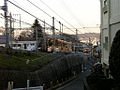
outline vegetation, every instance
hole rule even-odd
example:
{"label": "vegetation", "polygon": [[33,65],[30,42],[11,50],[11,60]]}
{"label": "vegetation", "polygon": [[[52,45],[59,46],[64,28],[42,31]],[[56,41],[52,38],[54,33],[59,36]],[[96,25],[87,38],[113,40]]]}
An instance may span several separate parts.
{"label": "vegetation", "polygon": [[116,34],[116,35],[113,41],[110,54],[109,61],[109,65],[111,74],[113,77],[115,79],[120,82],[120,29]]}
{"label": "vegetation", "polygon": [[44,66],[48,64],[50,62],[54,60],[54,55],[52,56],[48,54],[47,55],[43,54],[42,53],[38,54],[27,52],[19,51],[9,50],[9,53],[7,50],[7,54],[2,52],[0,55],[0,69],[14,70],[27,71],[32,71],[40,69]]}
{"label": "vegetation", "polygon": [[19,40],[28,40],[33,38],[32,33],[31,31],[22,31],[19,36],[18,39]]}
{"label": "vegetation", "polygon": [[[42,30],[42,26],[40,25],[38,20],[36,18],[35,20],[32,27],[34,29],[33,34],[33,38],[36,38],[36,33],[38,37],[38,38],[42,38],[43,37],[42,32],[43,34]],[[37,34],[36,32],[37,29]]]}

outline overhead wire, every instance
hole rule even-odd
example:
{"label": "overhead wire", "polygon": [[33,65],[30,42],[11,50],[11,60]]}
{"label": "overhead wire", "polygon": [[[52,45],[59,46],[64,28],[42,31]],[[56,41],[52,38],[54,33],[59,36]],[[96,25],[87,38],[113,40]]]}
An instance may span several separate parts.
{"label": "overhead wire", "polygon": [[[12,2],[8,0],[9,2],[18,8],[22,10],[35,18],[39,19],[41,22],[45,22],[44,21],[38,18],[32,14],[20,7]],[[28,0],[26,0],[30,2],[28,3],[30,3],[36,7],[37,8],[41,10],[50,17],[51,17],[49,14],[44,11],[34,4]],[[66,26],[64,25],[66,27],[72,31],[74,32],[76,32]],[[75,26],[73,26],[65,20],[63,21],[65,21],[70,25],[73,27]],[[62,19],[63,19],[60,15],[59,17]],[[52,26],[47,23],[46,24],[50,26]],[[51,10],[53,11],[52,8]],[[58,15],[57,12],[56,14]],[[43,0],[39,0],[41,1]],[[56,30],[58,30],[57,28]],[[48,8],[48,5],[47,6]]]}
{"label": "overhead wire", "polygon": [[[40,1],[48,8],[60,18],[64,21],[69,25],[75,28],[75,27],[63,18],[51,8],[44,2],[41,0]],[[64,26],[75,33],[76,32],[72,30],[65,25]],[[59,20],[55,20],[58,22],[59,22]]]}
{"label": "overhead wire", "polygon": [[[73,27],[76,28],[68,22],[58,14],[46,4],[41,0],[40,0],[43,4],[47,6],[48,8],[58,16],[68,24]],[[28,2],[40,10],[44,13],[46,14],[50,17],[53,17],[47,13],[36,5],[32,2],[29,0],[27,0]],[[65,27],[75,33],[76,33],[76,32],[69,28],[65,25],[62,25]],[[58,20],[55,21],[60,22]],[[57,28],[56,30],[58,30]]]}
{"label": "overhead wire", "polygon": [[[40,8],[32,2],[29,0],[27,0],[28,2],[37,8],[50,17],[53,17],[50,15],[46,12]],[[63,18],[59,15],[53,10],[50,8],[49,7],[49,6],[42,1],[42,3],[43,3],[51,10],[56,14],[67,23],[73,27],[75,26],[73,26],[69,23]],[[74,31],[69,28],[65,25],[64,26],[70,30],[75,33]],[[55,19],[58,23],[59,21]],[[58,30],[57,28],[56,30]]]}
{"label": "overhead wire", "polygon": [[[44,23],[44,21],[40,19],[34,15],[27,11],[21,7],[20,7],[9,0],[8,1],[8,2],[20,9],[31,16],[39,20]],[[51,27],[51,25],[45,22],[49,27],[50,25]]]}
{"label": "overhead wire", "polygon": [[[81,28],[82,29],[84,29],[83,26],[82,27],[78,21],[79,20],[75,15],[68,7],[65,2],[63,2],[65,6],[66,7],[68,12],[72,15],[75,20],[79,25]],[[77,28],[73,28],[76,29],[78,30],[78,32],[83,33]],[[87,35],[84,36],[89,37]]]}
{"label": "overhead wire", "polygon": [[29,0],[27,0],[28,2],[40,10],[50,17],[52,18],[52,16],[47,13],[36,5],[32,2]]}
{"label": "overhead wire", "polygon": [[[44,21],[40,19],[34,15],[30,13],[24,9],[20,7],[12,2],[8,0],[8,2],[9,2],[15,6],[20,9],[26,13],[39,20],[44,23]],[[45,22],[46,24],[51,27],[51,25]],[[46,13],[46,14],[50,16],[50,15]],[[55,30],[59,30],[57,29],[55,28]],[[36,5],[35,7],[37,7]],[[31,3],[32,5],[32,2]],[[33,5],[34,5],[34,4],[33,3]]]}
{"label": "overhead wire", "polygon": [[[12,17],[11,20],[12,18],[14,22],[18,21],[20,21],[25,24],[32,26],[33,25],[27,22],[23,21],[22,21],[18,19],[16,19]],[[3,17],[0,17],[0,18],[4,19],[4,17],[5,16],[1,15]],[[18,23],[19,23],[20,22],[18,22]]]}
{"label": "overhead wire", "polygon": [[[63,20],[68,24],[74,28],[76,29],[78,28],[76,28],[68,22],[57,13],[52,9],[44,2],[41,0],[40,1],[45,5],[53,12],[59,17]],[[68,27],[64,25],[67,29],[69,29],[75,33],[75,31],[74,31],[70,28],[68,28]],[[78,18],[76,18],[76,21],[78,21]],[[81,33],[80,30],[79,32]],[[59,21],[58,20],[58,22],[59,22]],[[81,27],[82,27],[82,26],[81,25]]]}
{"label": "overhead wire", "polygon": [[[80,24],[78,21],[79,20],[80,21],[71,10],[72,9],[69,9],[67,5],[66,6],[65,2],[63,2],[65,6],[68,10],[66,11],[69,11],[70,15],[71,13],[73,17],[74,16],[75,21],[76,19],[76,23],[77,21],[80,26],[82,30],[83,29],[87,31],[88,33],[88,30],[84,29],[86,28],[81,25]],[[91,38],[89,37],[94,37],[92,35],[88,36],[85,34],[85,36]],[[78,29],[77,27],[78,32],[83,33]],[[75,29],[76,29],[76,28],[75,27]]]}

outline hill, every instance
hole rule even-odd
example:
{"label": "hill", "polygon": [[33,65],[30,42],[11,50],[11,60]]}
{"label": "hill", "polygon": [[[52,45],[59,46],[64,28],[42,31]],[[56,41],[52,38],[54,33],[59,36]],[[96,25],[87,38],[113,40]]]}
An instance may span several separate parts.
{"label": "hill", "polygon": [[78,37],[81,42],[89,43],[89,42],[93,44],[95,44],[99,43],[100,39],[100,33],[85,33],[83,34],[78,34]]}

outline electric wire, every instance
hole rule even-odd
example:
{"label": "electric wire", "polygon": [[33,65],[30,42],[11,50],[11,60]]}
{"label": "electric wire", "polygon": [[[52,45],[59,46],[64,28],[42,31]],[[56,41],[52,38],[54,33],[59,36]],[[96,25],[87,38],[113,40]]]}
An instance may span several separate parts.
{"label": "electric wire", "polygon": [[[8,2],[20,9],[31,16],[39,20],[44,23],[44,21],[38,18],[34,15],[22,8],[12,2],[8,0]],[[51,25],[45,22],[48,26],[52,26]]]}
{"label": "electric wire", "polygon": [[52,16],[47,13],[36,5],[32,2],[29,0],[27,0],[28,2],[40,10],[47,15],[52,18]]}
{"label": "electric wire", "polygon": [[[32,14],[22,8],[8,0],[9,2],[18,8],[22,10],[27,13],[33,17],[38,19],[42,22],[44,22],[44,21],[38,18]],[[26,1],[29,1],[32,5],[33,5],[41,10],[39,7],[34,4],[31,3],[33,2],[31,2],[28,0]],[[66,27],[72,31],[74,32],[76,31],[71,30],[71,29],[64,25]],[[50,15],[46,13],[50,18],[51,16]],[[52,26],[47,23],[46,24],[50,26]],[[73,27],[75,26],[73,26],[69,23],[67,24],[71,25]],[[63,19],[62,16],[61,19]],[[64,21],[66,21],[65,19]],[[58,30],[57,28],[56,30]],[[45,12],[44,11],[44,13],[45,13]],[[56,14],[57,14],[57,13],[56,12]]]}
{"label": "electric wire", "polygon": [[[74,28],[76,28],[68,22],[57,13],[52,9],[44,2],[41,0],[40,1],[47,7],[60,18],[68,24]],[[74,31],[66,26],[67,25],[64,25],[66,28],[74,32],[75,34],[75,31]],[[58,19],[57,22],[59,22]]]}
{"label": "electric wire", "polygon": [[[50,17],[53,17],[47,13],[36,5],[32,2],[29,0],[27,0],[28,2],[37,8]],[[51,12],[53,12],[62,19],[68,24],[73,27],[75,26],[73,26],[69,23],[63,18],[59,15],[53,10],[50,8],[49,7],[48,5],[43,2],[41,3],[43,3],[51,10],[53,11]],[[67,28],[68,28],[65,24],[64,26]],[[59,21],[55,19],[58,23]],[[69,29],[70,30],[74,32],[73,30]],[[57,28],[56,30],[58,30]]]}
{"label": "electric wire", "polygon": [[[67,3],[63,2],[66,8],[67,8],[67,12],[68,10],[70,14],[72,14],[73,17],[79,25],[79,26],[83,28],[80,29],[83,29],[87,31],[88,33],[88,30],[87,30],[81,25],[80,24],[78,21],[79,20],[80,21],[71,10],[72,9],[68,9],[70,8],[65,4]],[[83,32],[79,31],[77,31],[81,33]],[[87,35],[84,36],[88,37]],[[88,36],[90,37],[92,37],[92,36]],[[78,28],[77,27],[77,29],[78,29]]]}
{"label": "electric wire", "polygon": [[[75,28],[75,27],[63,18],[51,8],[44,2],[41,0],[40,1],[47,7],[60,18],[66,22],[66,23]],[[59,22],[58,19],[57,21]]]}

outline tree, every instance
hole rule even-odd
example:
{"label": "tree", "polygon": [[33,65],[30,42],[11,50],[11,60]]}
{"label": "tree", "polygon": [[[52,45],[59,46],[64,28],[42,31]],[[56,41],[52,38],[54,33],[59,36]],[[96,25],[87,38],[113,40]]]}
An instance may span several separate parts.
{"label": "tree", "polygon": [[32,39],[31,33],[32,35],[31,31],[22,31],[19,36],[18,39],[21,40],[25,40]]}
{"label": "tree", "polygon": [[39,23],[39,22],[36,18],[35,20],[32,27],[33,29],[33,38],[36,39],[37,43],[37,47],[42,47],[42,46],[43,42],[42,44],[43,40],[43,36],[42,27]]}
{"label": "tree", "polygon": [[[38,20],[36,18],[35,20],[32,27],[34,29],[33,32],[33,38],[36,38],[36,33],[38,37],[38,38],[42,38],[43,37],[42,26],[40,25]],[[37,34],[36,32],[37,29]]]}
{"label": "tree", "polygon": [[111,74],[113,77],[115,79],[120,82],[120,29],[116,34],[113,41],[111,48],[109,59],[109,66]]}

